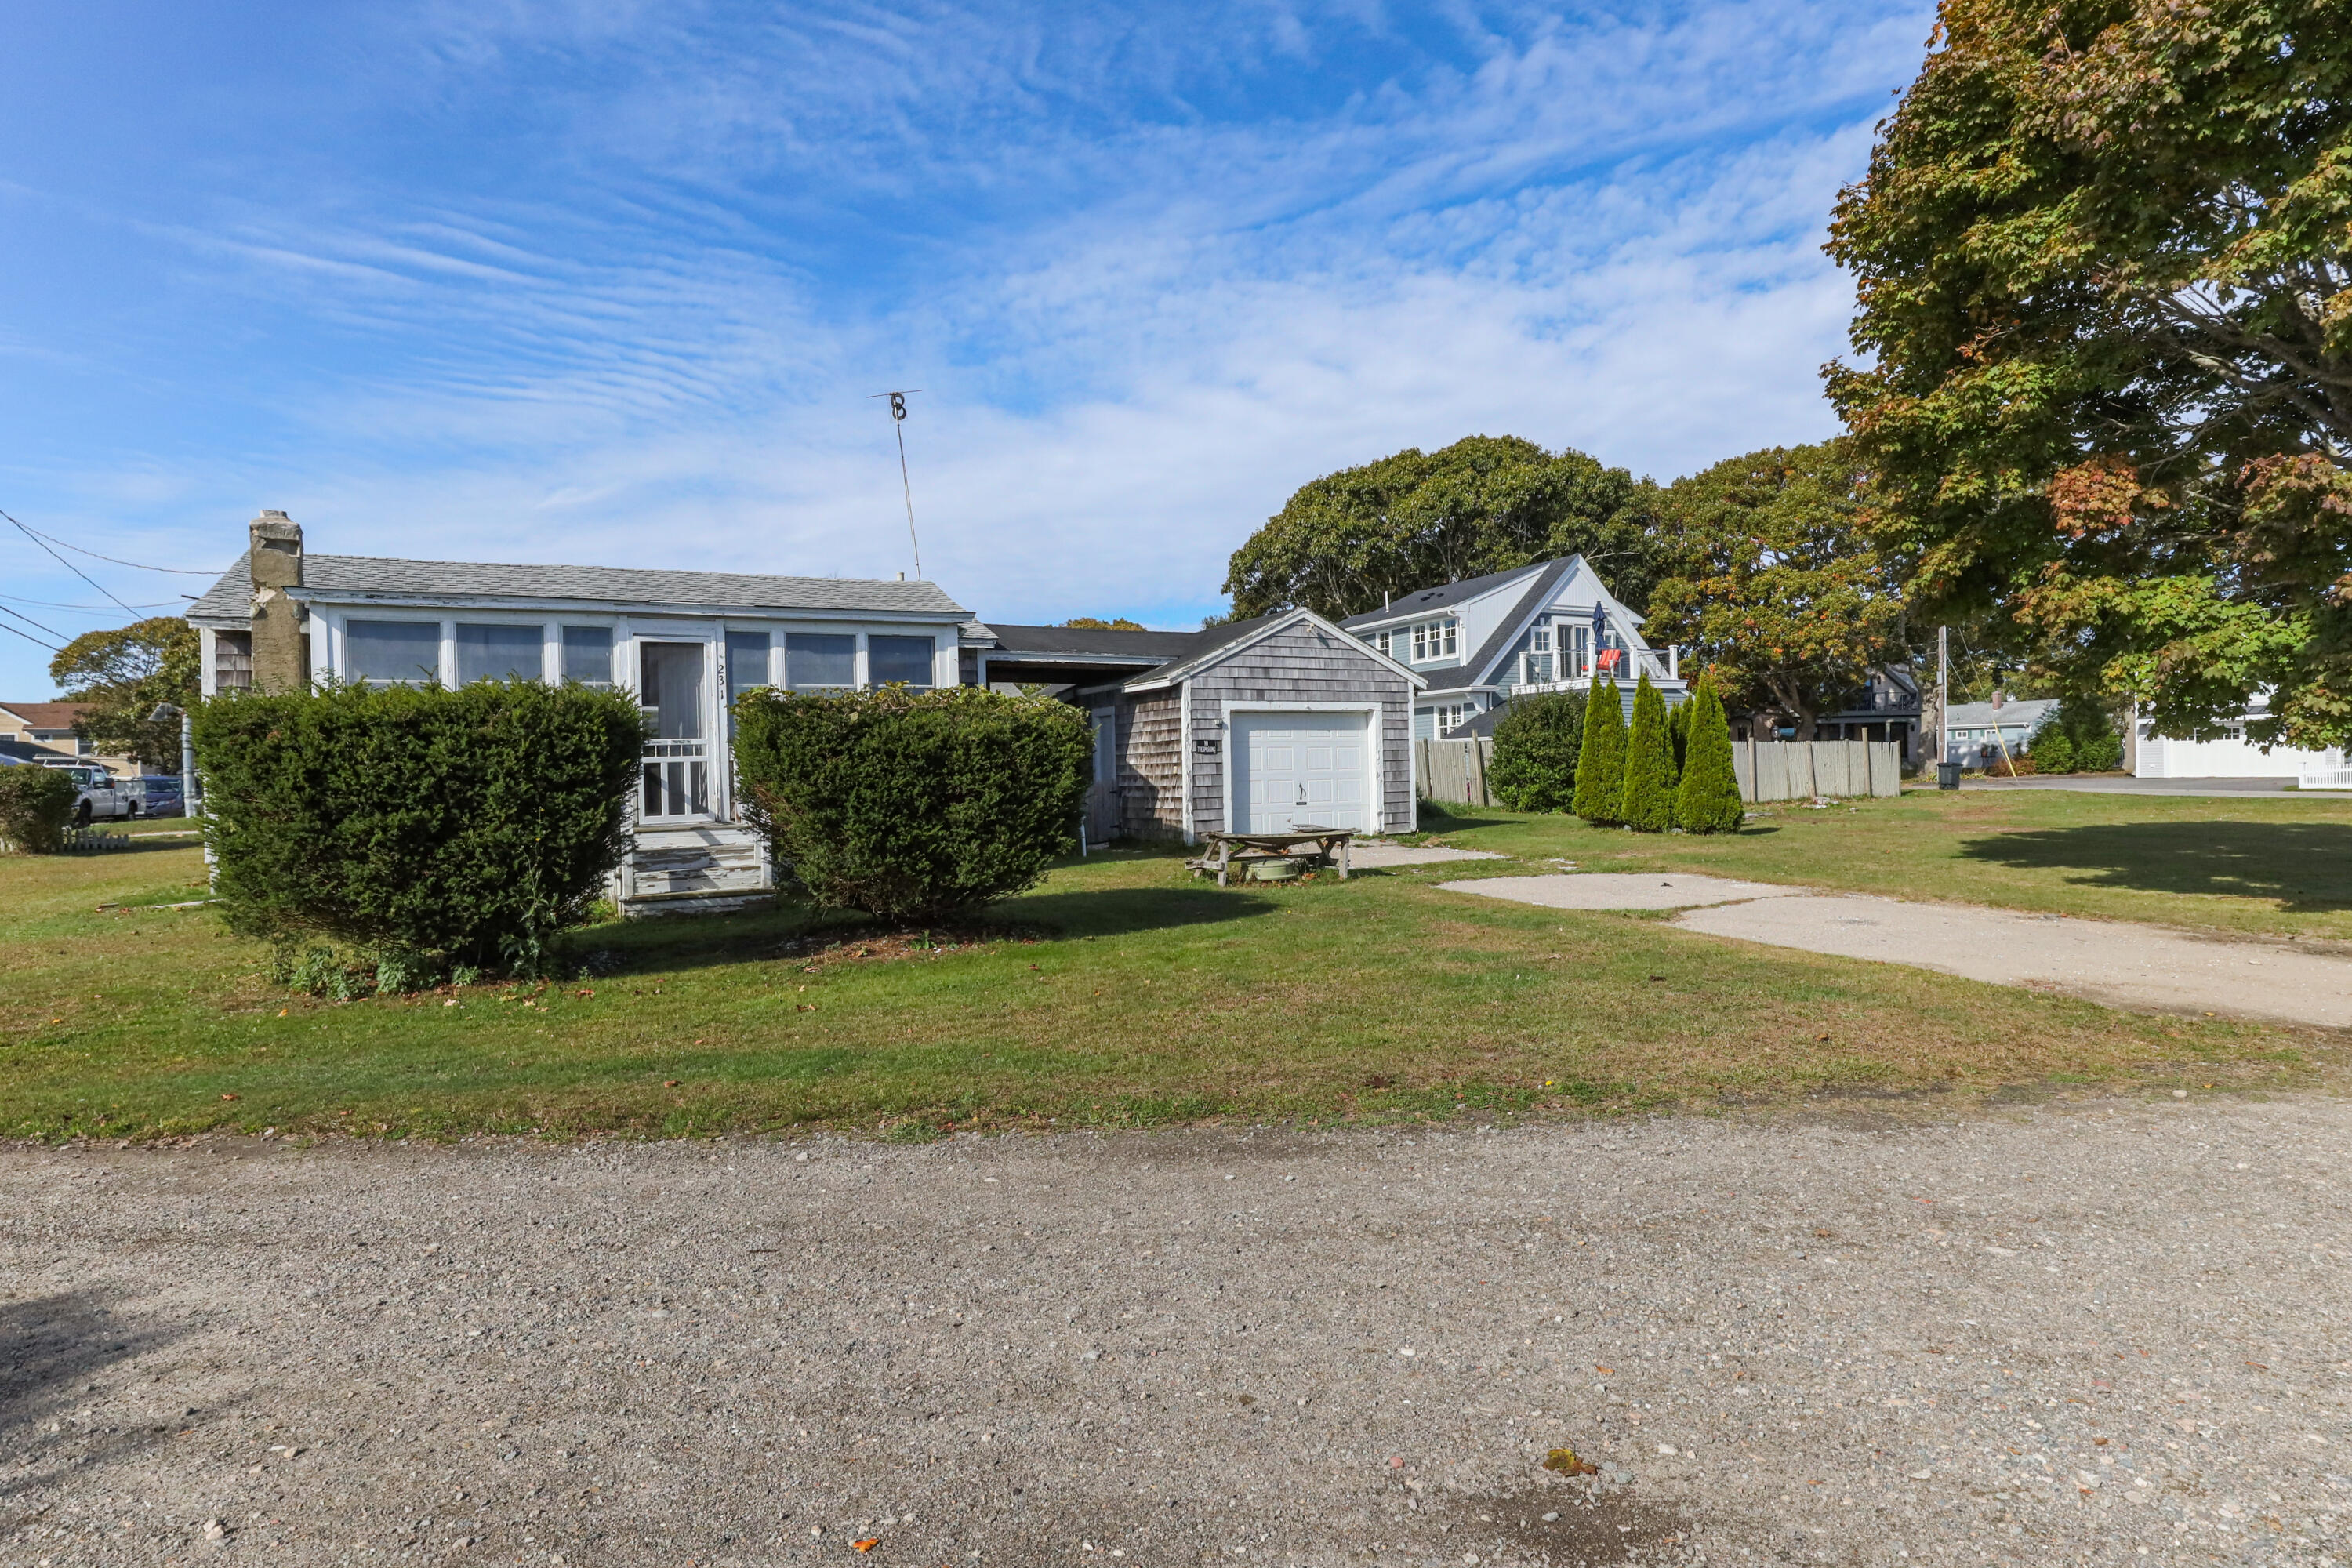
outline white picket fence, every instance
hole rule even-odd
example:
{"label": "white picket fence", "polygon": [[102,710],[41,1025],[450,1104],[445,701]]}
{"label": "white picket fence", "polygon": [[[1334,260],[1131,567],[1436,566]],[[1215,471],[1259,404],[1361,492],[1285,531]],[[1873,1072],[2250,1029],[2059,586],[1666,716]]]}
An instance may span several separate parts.
{"label": "white picket fence", "polygon": [[[1900,744],[1895,742],[1843,741],[1805,742],[1734,742],[1734,764],[1743,799],[1752,802],[1899,795],[1901,789]],[[1416,741],[1416,774],[1423,799],[1480,805],[1496,805],[1486,782],[1494,751],[1491,737],[1458,740]]]}

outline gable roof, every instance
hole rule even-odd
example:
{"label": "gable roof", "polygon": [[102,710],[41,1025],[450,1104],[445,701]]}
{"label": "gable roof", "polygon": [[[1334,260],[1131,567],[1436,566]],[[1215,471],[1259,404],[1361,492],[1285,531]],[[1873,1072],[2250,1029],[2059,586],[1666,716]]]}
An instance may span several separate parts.
{"label": "gable roof", "polygon": [[[591,566],[449,562],[310,554],[303,561],[304,582],[293,596],[352,594],[439,600],[539,599],[709,608],[832,610],[969,616],[935,584]],[[191,621],[247,625],[250,618],[247,567],[240,561],[185,613]]]}
{"label": "gable roof", "polygon": [[1349,616],[1337,624],[1349,629],[1403,617],[1415,616],[1485,595],[1517,578],[1541,570],[1549,563],[1539,563],[1419,591],[1395,598],[1386,608]]}
{"label": "gable roof", "polygon": [[90,704],[73,702],[0,702],[0,709],[20,720],[28,730],[69,730],[77,719],[90,709]]}
{"label": "gable roof", "polygon": [[1404,675],[1416,689],[1427,684],[1423,677],[1309,609],[1299,607],[1240,621],[1227,623],[1191,635],[1194,644],[1180,657],[1126,680],[1122,689],[1133,691],[1173,683],[1186,678],[1229,651],[1235,651],[1298,623],[1309,623],[1334,634],[1353,651]]}

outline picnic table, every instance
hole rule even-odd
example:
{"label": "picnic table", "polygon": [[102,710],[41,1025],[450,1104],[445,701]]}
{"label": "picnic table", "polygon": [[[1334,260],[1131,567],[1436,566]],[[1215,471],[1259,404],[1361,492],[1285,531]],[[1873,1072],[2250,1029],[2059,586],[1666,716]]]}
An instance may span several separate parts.
{"label": "picnic table", "polygon": [[1287,831],[1269,833],[1240,833],[1211,832],[1201,836],[1212,853],[1189,863],[1197,875],[1214,869],[1220,888],[1227,886],[1230,868],[1234,865],[1292,857],[1302,845],[1313,845],[1316,856],[1337,867],[1340,879],[1347,879],[1349,872],[1349,847],[1355,831],[1297,823]]}

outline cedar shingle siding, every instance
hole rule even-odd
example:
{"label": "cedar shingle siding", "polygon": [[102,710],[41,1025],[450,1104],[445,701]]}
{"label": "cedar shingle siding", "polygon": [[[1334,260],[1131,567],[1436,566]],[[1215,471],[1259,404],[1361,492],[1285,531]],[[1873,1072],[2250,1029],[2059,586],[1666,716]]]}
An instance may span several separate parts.
{"label": "cedar shingle siding", "polygon": [[1180,690],[1173,689],[1123,699],[1120,704],[1120,823],[1124,834],[1139,838],[1180,838],[1183,831],[1181,803],[1182,767]]}
{"label": "cedar shingle siding", "polygon": [[1224,772],[1230,748],[1222,722],[1225,702],[1379,703],[1380,714],[1376,741],[1381,759],[1380,826],[1391,831],[1409,830],[1415,818],[1411,775],[1412,689],[1410,682],[1350,637],[1302,623],[1201,670],[1190,679],[1192,741],[1217,742],[1213,752],[1196,748],[1192,788],[1194,832],[1224,831]]}

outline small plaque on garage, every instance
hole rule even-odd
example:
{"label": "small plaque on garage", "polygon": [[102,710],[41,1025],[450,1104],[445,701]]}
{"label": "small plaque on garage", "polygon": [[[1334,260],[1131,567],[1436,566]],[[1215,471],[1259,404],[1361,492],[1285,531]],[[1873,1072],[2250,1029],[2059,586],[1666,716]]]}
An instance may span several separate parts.
{"label": "small plaque on garage", "polygon": [[1195,755],[1214,756],[1221,754],[1222,743],[1221,740],[1216,738],[1195,739],[1194,745]]}

